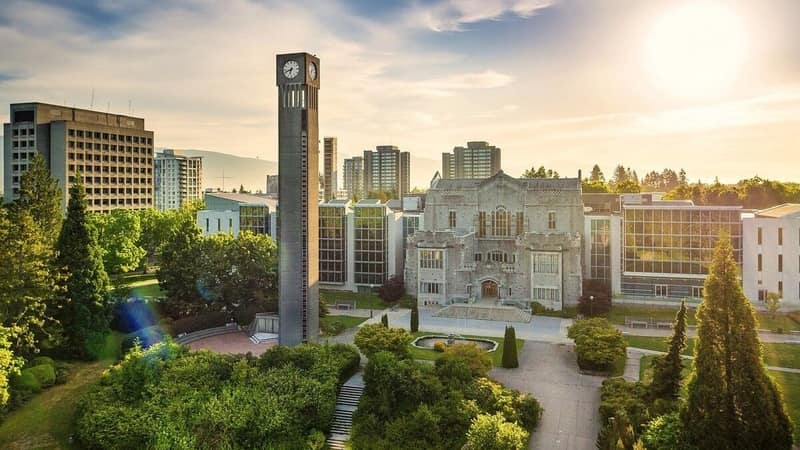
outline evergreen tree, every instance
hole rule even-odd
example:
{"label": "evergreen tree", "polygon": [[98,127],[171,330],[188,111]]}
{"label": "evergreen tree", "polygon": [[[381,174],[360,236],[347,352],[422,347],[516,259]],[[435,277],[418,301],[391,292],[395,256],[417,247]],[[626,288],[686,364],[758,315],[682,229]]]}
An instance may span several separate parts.
{"label": "evergreen tree", "polygon": [[52,243],[59,235],[63,217],[61,207],[62,193],[57,180],[51,176],[44,159],[39,153],[35,153],[29,164],[28,168],[20,178],[19,196],[15,203],[15,208],[23,209],[28,211],[36,224],[41,228],[45,236]]}
{"label": "evergreen tree", "polygon": [[686,344],[686,308],[685,301],[682,301],[681,306],[676,316],[673,328],[673,333],[669,343],[669,349],[667,354],[657,357],[653,363],[653,378],[650,387],[651,395],[653,399],[677,400],[680,392],[682,363],[681,354],[685,348]]}
{"label": "evergreen tree", "polygon": [[723,235],[718,241],[704,289],[704,299],[696,314],[698,322],[694,364],[689,383],[687,404],[681,415],[688,443],[702,449],[788,449],[792,447],[792,427],[778,389],[764,368],[753,307],[743,293],[739,280],[738,268],[728,236]]}
{"label": "evergreen tree", "polygon": [[604,182],[605,178],[603,173],[599,166],[600,165],[595,164],[592,169],[589,181],[594,182],[599,182],[597,181]]}
{"label": "evergreen tree", "polygon": [[381,318],[381,324],[386,328],[390,327],[389,326],[388,318],[387,314],[383,314]]}
{"label": "evergreen tree", "polygon": [[415,303],[411,311],[410,324],[410,330],[413,334],[413,332],[418,332],[419,330],[419,313],[418,308],[416,304]]}
{"label": "evergreen tree", "polygon": [[67,214],[56,247],[58,252],[57,267],[64,271],[64,292],[59,319],[63,328],[64,338],[63,346],[66,351],[77,357],[87,359],[95,359],[99,357],[109,331],[110,310],[109,279],[102,262],[102,253],[97,243],[96,231],[88,223],[87,201],[82,181],[79,174],[71,188]]}
{"label": "evergreen tree", "polygon": [[515,368],[519,367],[516,343],[515,330],[513,326],[508,326],[505,328],[504,343],[504,347],[502,357],[502,366],[505,368]]}

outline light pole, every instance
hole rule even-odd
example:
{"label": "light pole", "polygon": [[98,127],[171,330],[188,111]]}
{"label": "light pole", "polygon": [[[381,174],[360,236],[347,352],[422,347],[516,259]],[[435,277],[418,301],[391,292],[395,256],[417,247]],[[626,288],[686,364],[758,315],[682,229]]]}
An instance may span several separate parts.
{"label": "light pole", "polygon": [[594,296],[592,295],[591,294],[589,298],[590,304],[590,317],[593,317],[593,304]]}

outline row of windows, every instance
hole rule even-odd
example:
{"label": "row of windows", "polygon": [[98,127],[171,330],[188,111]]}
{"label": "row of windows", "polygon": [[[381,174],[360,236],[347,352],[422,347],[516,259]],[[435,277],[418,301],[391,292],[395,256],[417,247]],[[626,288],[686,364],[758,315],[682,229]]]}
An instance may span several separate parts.
{"label": "row of windows", "polygon": [[419,286],[419,294],[440,294],[441,290],[441,283],[426,282],[422,281]]}
{"label": "row of windows", "polygon": [[141,205],[152,205],[152,198],[127,198],[123,199],[111,198],[109,199],[89,199],[90,204],[94,206],[102,206]]}
{"label": "row of windows", "polygon": [[89,139],[100,139],[113,141],[128,142],[145,144],[150,145],[154,144],[152,138],[132,135],[126,135],[85,130],[68,129],[68,136]]}
{"label": "row of windows", "polygon": [[[479,212],[478,222],[478,237],[485,237],[489,236],[498,237],[512,237],[512,213],[508,212],[502,207],[498,207],[496,211],[487,214],[483,211]],[[524,234],[524,214],[518,211],[515,216],[515,235],[518,236]],[[555,213],[552,211],[553,217],[553,229],[555,226]],[[453,216],[452,220],[454,225],[455,218]]]}
{"label": "row of windows", "polygon": [[144,147],[116,145],[112,144],[88,143],[69,141],[68,146],[69,149],[87,150],[97,150],[132,153],[152,156],[152,150]]}
{"label": "row of windows", "polygon": [[535,253],[533,260],[533,273],[558,274],[560,271],[560,254],[542,253]]}
{"label": "row of windows", "polygon": [[[757,258],[757,269],[760,273],[763,269],[763,255],[758,253]],[[783,254],[777,256],[777,260],[778,272],[783,272]],[[798,256],[798,267],[800,270],[800,256]]]}
{"label": "row of windows", "polygon": [[443,269],[443,250],[419,250],[419,269]]}
{"label": "row of windows", "polygon": [[560,301],[560,289],[556,288],[545,288],[537,287],[532,289],[532,300],[555,301]]}
{"label": "row of windows", "polygon": [[[82,177],[83,181],[86,185],[90,185],[94,183],[101,184],[99,183],[108,184],[143,184],[147,185],[151,184],[152,180],[148,178],[114,177]],[[74,183],[76,179],[74,175],[68,178],[70,183]]]}
{"label": "row of windows", "polygon": [[22,141],[18,141],[14,140],[16,141],[12,141],[12,148],[29,148],[27,147],[34,148],[35,146],[35,142],[34,140]]}
{"label": "row of windows", "polygon": [[[777,230],[777,235],[778,245],[783,245],[783,228],[780,226]],[[757,234],[757,241],[758,245],[762,245],[763,241],[763,229],[760,227],[758,227]],[[798,229],[798,245],[800,245],[800,229]]]}
{"label": "row of windows", "polygon": [[28,135],[33,136],[34,134],[34,129],[32,128],[14,128],[12,131],[12,136],[24,136]]}
{"label": "row of windows", "polygon": [[69,164],[68,166],[70,173],[74,173],[77,170],[87,173],[95,172],[100,173],[112,173],[144,174],[150,175],[152,173],[151,169],[140,168],[136,167],[130,167],[102,166],[80,165]]}
{"label": "row of windows", "polygon": [[671,210],[649,209],[636,209],[626,208],[624,212],[624,220],[627,222],[639,221],[637,222],[657,222],[661,223],[672,222],[697,223],[736,223],[740,222],[741,211],[737,210],[705,210],[689,209]]}

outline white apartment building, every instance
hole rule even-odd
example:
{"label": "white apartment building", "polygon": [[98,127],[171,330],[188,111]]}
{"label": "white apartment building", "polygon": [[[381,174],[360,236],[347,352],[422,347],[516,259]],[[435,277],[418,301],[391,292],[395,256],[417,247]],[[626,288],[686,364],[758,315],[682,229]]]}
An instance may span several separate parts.
{"label": "white apartment building", "polygon": [[155,163],[155,206],[159,211],[179,209],[184,205],[190,202],[202,199],[203,192],[202,185],[202,157],[190,157],[182,155],[169,148],[156,154]]}

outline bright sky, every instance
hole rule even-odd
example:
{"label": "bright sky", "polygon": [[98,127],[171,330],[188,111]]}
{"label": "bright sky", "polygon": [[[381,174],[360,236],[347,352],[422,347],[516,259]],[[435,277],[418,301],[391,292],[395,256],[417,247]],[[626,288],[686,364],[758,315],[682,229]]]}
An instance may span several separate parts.
{"label": "bright sky", "polygon": [[[130,99],[134,115],[145,116],[147,127],[156,133],[156,146],[212,150],[276,160],[276,120],[275,53],[308,51],[321,57],[320,134],[339,136],[340,159],[380,144],[395,144],[418,158],[440,159],[440,153],[471,140],[487,140],[503,149],[503,170],[515,176],[531,165],[544,165],[571,176],[598,163],[608,175],[618,162],[634,168],[640,174],[665,167],[686,168],[690,178],[733,180],[758,174],[770,178],[800,181],[800,2],[794,0],[481,0],[377,1],[367,0],[281,1],[40,1],[5,0],[0,11],[0,121],[8,121],[8,103],[34,100],[87,108],[94,88],[94,108],[127,114]],[[433,174],[412,169],[412,184],[423,186]]]}

